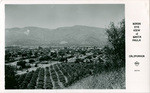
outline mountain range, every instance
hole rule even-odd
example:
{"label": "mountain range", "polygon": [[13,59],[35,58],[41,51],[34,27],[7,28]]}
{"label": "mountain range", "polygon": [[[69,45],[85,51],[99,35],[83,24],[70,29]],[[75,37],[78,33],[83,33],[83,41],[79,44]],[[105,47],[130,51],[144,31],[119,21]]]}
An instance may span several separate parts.
{"label": "mountain range", "polygon": [[18,27],[12,28],[6,28],[5,31],[5,45],[8,46],[16,45],[27,46],[40,46],[44,45],[49,46],[104,46],[107,42],[107,37],[106,32],[104,28],[92,27],[80,25],[74,25],[76,26],[64,27],[60,27],[55,29],[51,29],[36,27],[30,26],[22,28],[16,28]]}

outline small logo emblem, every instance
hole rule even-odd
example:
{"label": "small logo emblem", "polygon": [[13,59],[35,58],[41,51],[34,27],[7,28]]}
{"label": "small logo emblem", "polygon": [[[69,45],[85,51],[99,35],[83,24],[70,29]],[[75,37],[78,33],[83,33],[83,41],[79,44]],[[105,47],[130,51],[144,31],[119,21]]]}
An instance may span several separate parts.
{"label": "small logo emblem", "polygon": [[139,62],[137,61],[133,64],[135,64],[135,66],[139,66]]}

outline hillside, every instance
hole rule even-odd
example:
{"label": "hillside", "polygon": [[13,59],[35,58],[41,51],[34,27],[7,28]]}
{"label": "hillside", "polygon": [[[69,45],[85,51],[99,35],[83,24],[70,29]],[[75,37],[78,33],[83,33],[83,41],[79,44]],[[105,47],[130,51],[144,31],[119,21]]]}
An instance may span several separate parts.
{"label": "hillside", "polygon": [[61,46],[73,46],[71,45],[80,46],[94,46],[92,45],[99,46],[103,46],[106,44],[107,38],[106,34],[105,33],[105,29],[103,28],[91,27],[87,26],[75,25],[76,26],[68,27],[62,27],[54,29],[50,29],[37,27],[32,27],[16,28],[7,28],[5,32],[6,46],[16,45],[27,46],[39,46],[44,45]]}
{"label": "hillside", "polygon": [[96,75],[92,75],[87,77],[80,80],[68,87],[68,89],[125,89],[125,68],[122,68],[117,71],[114,70],[114,71],[105,72],[105,71]]}

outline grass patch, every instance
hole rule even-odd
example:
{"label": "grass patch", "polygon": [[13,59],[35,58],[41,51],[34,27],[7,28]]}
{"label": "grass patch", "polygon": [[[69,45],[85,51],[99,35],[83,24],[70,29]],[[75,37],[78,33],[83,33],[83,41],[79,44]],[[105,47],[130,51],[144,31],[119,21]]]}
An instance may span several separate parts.
{"label": "grass patch", "polygon": [[77,82],[68,87],[68,89],[125,89],[125,68],[120,68],[120,69],[109,71],[105,72],[107,71],[103,71],[102,73],[90,76],[87,77],[81,80],[80,80]]}

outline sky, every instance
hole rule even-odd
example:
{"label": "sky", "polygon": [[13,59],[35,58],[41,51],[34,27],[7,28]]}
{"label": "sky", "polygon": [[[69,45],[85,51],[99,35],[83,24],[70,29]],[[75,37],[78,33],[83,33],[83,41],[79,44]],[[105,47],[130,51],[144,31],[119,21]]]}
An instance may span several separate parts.
{"label": "sky", "polygon": [[113,22],[116,24],[122,20],[124,17],[125,19],[125,14],[124,5],[122,4],[49,4],[43,5],[45,4],[35,5],[31,5],[33,4],[27,5],[16,5],[8,4],[6,5],[5,6],[5,28],[21,27],[32,26],[41,27],[45,28],[54,29],[60,27],[68,26],[81,25],[97,27],[104,28],[109,27],[107,26],[111,23],[109,22]]}

